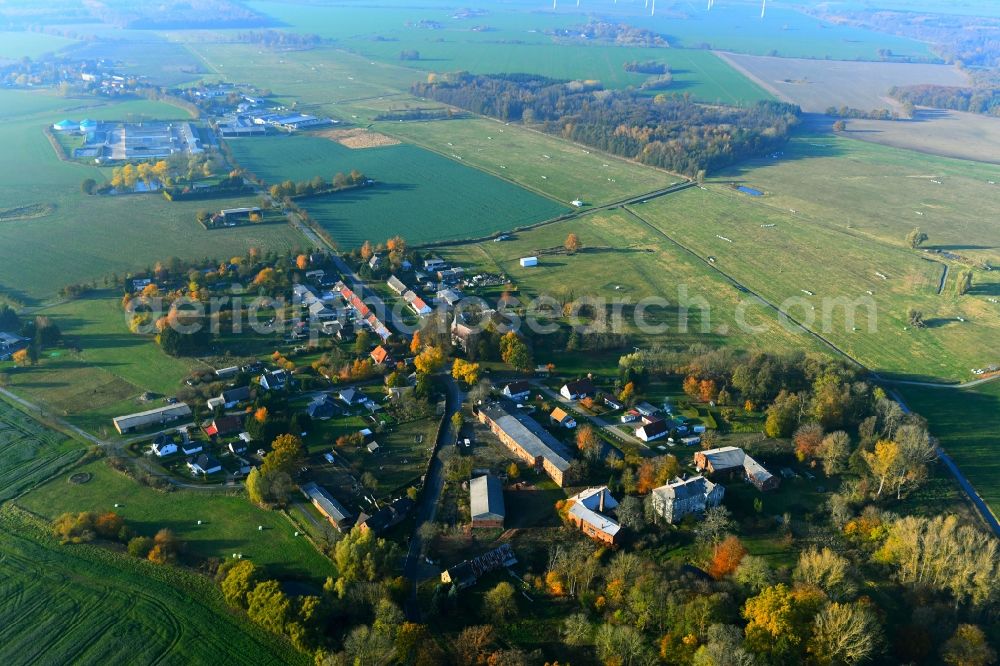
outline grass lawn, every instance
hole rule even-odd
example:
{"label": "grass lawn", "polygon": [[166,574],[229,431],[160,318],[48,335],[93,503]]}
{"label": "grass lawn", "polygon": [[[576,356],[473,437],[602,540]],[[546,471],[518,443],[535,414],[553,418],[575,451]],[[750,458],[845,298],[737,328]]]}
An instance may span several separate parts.
{"label": "grass lawn", "polygon": [[226,257],[244,253],[250,246],[282,251],[306,246],[306,240],[288,225],[268,225],[207,232],[193,218],[199,209],[253,204],[248,198],[170,203],[157,194],[112,197],[82,195],[79,184],[87,177],[102,182],[107,172],[95,167],[59,160],[41,129],[64,118],[187,117],[181,109],[163,103],[137,100],[120,103],[58,98],[41,92],[0,91],[0,140],[7,147],[0,156],[0,169],[6,175],[0,185],[0,211],[36,204],[46,208],[46,215],[0,222],[0,290],[8,290],[28,301],[49,298],[65,285],[144,268],[171,256],[193,259],[209,256]]}
{"label": "grass lawn", "polygon": [[336,173],[357,169],[377,181],[376,186],[304,199],[299,202],[333,237],[343,248],[358,247],[367,239],[377,243],[398,233],[414,244],[447,239],[474,238],[539,222],[567,211],[566,207],[517,186],[417,147],[405,145],[353,150],[323,137],[299,135],[246,139],[229,142],[234,155],[241,165],[269,183],[308,180],[319,174],[328,180]]}
{"label": "grass lawn", "polygon": [[84,664],[180,662],[205,664],[225,653],[228,664],[273,664],[306,663],[306,659],[286,644],[228,610],[217,588],[204,577],[177,568],[158,566],[90,545],[62,546],[47,534],[40,524],[8,507],[0,513],[0,659],[4,663],[75,663]]}
{"label": "grass lawn", "polygon": [[[705,190],[694,188],[632,208],[644,220],[742,284],[777,305],[871,369],[885,373],[950,380],[970,376],[968,368],[981,367],[991,360],[984,352],[1000,332],[1000,319],[981,294],[957,296],[952,289],[937,293],[945,265],[927,260],[919,253],[857,234],[854,230],[816,223],[812,219],[770,204],[767,197],[752,197],[720,184]],[[910,327],[907,313],[911,307],[923,312],[927,328]],[[848,302],[853,303],[854,321],[846,314]],[[988,279],[990,274],[981,270],[977,279]]]}
{"label": "grass lawn", "polygon": [[971,389],[957,390],[924,388],[915,386],[905,386],[897,388],[910,408],[928,420],[931,433],[940,439],[941,444],[994,512],[1000,516],[1000,465],[996,458],[997,448],[1000,444],[1000,381],[995,381]]}
{"label": "grass lawn", "polygon": [[48,428],[6,403],[0,400],[0,502],[10,499],[48,478],[59,470],[72,464],[84,454],[84,445]]}
{"label": "grass lawn", "polygon": [[[635,332],[632,344],[687,345],[693,343],[728,343],[744,349],[818,348],[809,335],[785,329],[763,306],[751,305],[744,310],[747,322],[763,327],[759,333],[742,332],[736,324],[736,308],[744,296],[704,263],[697,261],[624,211],[610,211],[519,233],[512,240],[442,248],[440,255],[448,261],[467,268],[507,274],[520,289],[522,300],[544,294],[563,296],[604,298],[610,303],[621,301],[626,330]],[[634,305],[641,299],[654,296],[666,299],[669,305],[648,307],[645,317],[648,324],[662,328],[643,334],[632,325]],[[578,352],[576,361],[569,359],[570,353],[554,353],[557,368],[585,370],[590,354]],[[585,249],[571,257],[562,252],[563,242],[569,232],[577,233]],[[518,258],[539,255],[538,267],[521,268]],[[686,321],[677,304],[684,302],[689,305]],[[549,362],[543,350],[539,350],[536,361]],[[700,306],[701,298],[708,307]]]}
{"label": "grass lawn", "polygon": [[68,483],[68,475],[61,475],[18,500],[18,505],[51,520],[62,513],[72,511],[117,511],[139,534],[154,535],[161,527],[173,530],[183,542],[187,552],[201,559],[212,557],[226,559],[236,552],[267,568],[268,572],[277,577],[319,581],[334,573],[333,564],[306,540],[294,537],[294,526],[278,512],[262,510],[251,504],[240,491],[225,492],[182,490],[164,493],[148,488],[113,470],[100,460],[89,463],[78,470],[92,474],[92,480],[83,484]]}

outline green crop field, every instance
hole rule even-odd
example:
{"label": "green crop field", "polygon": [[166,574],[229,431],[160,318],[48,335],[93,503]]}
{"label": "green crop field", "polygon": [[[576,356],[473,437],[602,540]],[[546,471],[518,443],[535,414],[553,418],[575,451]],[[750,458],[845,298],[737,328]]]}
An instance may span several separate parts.
{"label": "green crop field", "polygon": [[[532,72],[570,78],[598,78],[613,86],[635,83],[625,78],[620,64],[641,52],[640,58],[664,57],[682,74],[694,74],[689,87],[681,88],[703,99],[762,93],[755,85],[748,88],[735,77],[706,76],[690,63],[702,61],[698,54],[688,61],[681,50],[709,48],[765,55],[775,50],[786,57],[877,60],[879,48],[887,48],[900,55],[934,57],[926,43],[848,26],[825,23],[790,9],[771,7],[765,20],[760,20],[759,5],[751,3],[725,3],[709,13],[688,3],[662,3],[655,17],[633,3],[578,8],[567,2],[556,11],[538,11],[538,6],[511,7],[510,3],[488,3],[499,9],[481,17],[453,20],[454,9],[447,6],[320,7],[277,2],[254,2],[253,6],[297,30],[336,39],[338,44],[375,59],[398,61],[402,49],[418,49],[422,60],[406,63],[420,68],[450,71],[458,68],[478,72]],[[640,49],[568,42],[555,57],[543,56],[554,43],[546,30],[579,26],[606,17],[664,35],[674,49]],[[439,22],[438,29],[420,29],[419,21]],[[476,25],[487,25],[490,30],[471,30]]]}
{"label": "green crop field", "polygon": [[[92,480],[82,484],[69,483],[68,475],[61,475],[17,500],[18,505],[51,520],[62,513],[73,511],[117,511],[138,533],[152,535],[162,528],[170,528],[184,543],[185,552],[200,559],[212,557],[224,559],[237,552],[263,566],[275,576],[320,581],[334,573],[333,564],[306,540],[294,537],[294,526],[278,512],[259,509],[248,501],[241,491],[181,490],[163,493],[142,485],[108,467],[99,459],[73,471],[92,473]],[[265,530],[257,531],[261,524]]]}
{"label": "green crop field", "polygon": [[604,154],[570,142],[516,125],[506,126],[502,123],[484,118],[415,123],[377,123],[374,128],[449,156],[459,156],[462,162],[512,180],[524,186],[566,202],[579,198],[589,205],[601,205],[665,188],[680,179],[663,171]]}
{"label": "green crop field", "polygon": [[194,573],[135,560],[94,546],[63,546],[47,535],[37,521],[9,507],[0,511],[0,662],[7,664],[50,663],[102,664],[117,663],[210,663],[224,655],[228,664],[258,664],[307,663],[290,645],[264,632],[227,609],[219,591],[210,582]]}
{"label": "green crop field", "polygon": [[65,347],[44,351],[38,365],[24,369],[10,369],[9,387],[31,400],[62,416],[67,416],[74,424],[105,437],[113,435],[111,417],[148,409],[152,406],[136,399],[145,391],[171,396],[194,367],[202,367],[197,361],[170,357],[161,351],[148,336],[135,335],[130,332],[117,295],[105,290],[85,298],[61,303],[38,311],[53,320],[64,334]]}
{"label": "green crop field", "polygon": [[0,36],[0,61],[5,59],[14,60],[24,57],[37,58],[44,54],[54,52],[74,43],[74,40],[58,36],[43,33],[23,31],[1,31]]}
{"label": "green crop field", "polygon": [[265,247],[279,251],[306,246],[306,240],[290,227],[281,224],[206,232],[193,218],[200,208],[237,206],[252,203],[245,198],[171,203],[156,194],[111,197],[82,195],[79,183],[88,176],[102,182],[107,173],[94,167],[59,160],[42,131],[43,127],[64,118],[186,117],[181,109],[157,102],[141,101],[95,104],[93,100],[65,99],[34,92],[0,91],[0,141],[5,147],[0,153],[0,211],[35,204],[45,209],[45,215],[0,222],[0,290],[9,290],[28,300],[49,298],[65,285],[144,268],[171,255],[191,259],[209,256],[226,257],[244,253],[249,247]]}
{"label": "green crop field", "polygon": [[940,157],[829,135],[802,135],[791,140],[780,159],[753,160],[718,174],[718,181],[737,181],[767,193],[763,200],[779,209],[795,209],[798,216],[808,221],[868,235],[891,244],[903,246],[906,234],[917,225],[931,236],[925,247],[950,251],[974,260],[987,259],[1000,264],[1000,245],[993,214],[1000,191],[1000,180],[1000,166]]}
{"label": "green crop field", "polygon": [[[411,85],[433,72],[464,70],[480,73],[530,72],[561,79],[597,79],[610,89],[640,85],[648,76],[624,71],[624,63],[633,60],[657,60],[671,65],[675,81],[667,92],[688,93],[703,101],[735,104],[773,98],[769,93],[710,51],[568,44],[557,45],[543,36],[518,33],[519,44],[497,43],[496,33],[486,33],[494,42],[475,38],[439,41],[434,32],[415,31],[422,60],[401,62],[398,57],[401,48],[412,48],[401,42],[379,42],[366,37],[336,41],[334,46],[281,54],[277,59],[251,45],[191,42],[187,48],[199,57],[203,66],[221,78],[247,80],[310,104],[347,103],[390,95],[407,95]],[[365,14],[364,8],[308,8],[322,19],[328,11]]]}
{"label": "green crop field", "polygon": [[[697,342],[709,344],[725,343],[744,349],[818,348],[817,343],[803,331],[781,325],[772,312],[759,303],[753,302],[710,268],[668,241],[661,235],[626,212],[616,211],[590,215],[580,219],[557,223],[517,234],[512,240],[443,248],[440,255],[458,265],[509,275],[527,298],[547,294],[602,298],[611,303],[622,300],[626,329],[636,334],[635,343],[685,346]],[[667,299],[670,305],[654,304],[645,315],[650,324],[667,328],[645,334],[634,329],[632,314],[634,304],[647,297]],[[569,257],[560,251],[569,232],[577,233],[584,246],[583,252]],[[531,255],[539,256],[539,267],[520,268],[519,258]],[[761,328],[756,333],[738,326],[738,309],[741,303],[746,323]],[[688,303],[686,332],[678,305]]]}
{"label": "green crop field", "polygon": [[[998,334],[998,317],[983,307],[985,299],[977,295],[958,296],[950,289],[939,295],[937,291],[945,265],[925,260],[919,253],[814,222],[786,209],[770,205],[767,197],[753,197],[718,184],[706,190],[693,188],[675,196],[661,198],[634,208],[645,220],[704,259],[712,258],[713,266],[775,304],[787,303],[789,314],[874,371],[915,377],[953,379],[968,376],[968,368],[980,367],[991,360],[984,354]],[[908,325],[908,309],[922,310],[927,326],[922,330]],[[854,303],[855,321],[850,321],[844,303]]]}
{"label": "green crop field", "polygon": [[59,470],[77,461],[84,453],[83,445],[47,428],[5,402],[0,401],[0,502],[7,500],[47,479]]}
{"label": "green crop field", "polygon": [[960,390],[905,386],[897,387],[909,407],[929,420],[931,433],[939,438],[942,446],[988,504],[994,513],[1000,515],[1000,466],[996,454],[1000,441],[1000,380],[972,388]]}
{"label": "green crop field", "polygon": [[359,246],[364,240],[381,241],[398,233],[415,244],[447,239],[480,237],[549,219],[567,211],[563,206],[517,186],[417,147],[405,145],[353,150],[325,138],[314,136],[285,136],[238,140],[229,142],[236,160],[244,167],[269,183],[290,179],[297,181],[320,175],[329,180],[337,172],[347,172],[356,168],[377,181],[374,187],[311,198],[299,202],[333,237],[341,246],[347,248]]}

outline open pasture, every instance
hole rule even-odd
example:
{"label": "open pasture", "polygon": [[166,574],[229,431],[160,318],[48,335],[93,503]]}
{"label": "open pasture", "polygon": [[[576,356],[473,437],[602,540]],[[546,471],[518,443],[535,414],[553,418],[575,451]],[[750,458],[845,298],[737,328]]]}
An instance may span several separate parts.
{"label": "open pasture", "polygon": [[37,312],[51,318],[63,332],[66,347],[44,351],[37,366],[25,369],[10,370],[9,387],[32,401],[61,416],[67,416],[74,424],[104,437],[115,435],[110,419],[115,416],[145,410],[159,405],[140,402],[137,397],[146,390],[161,395],[173,395],[189,372],[201,364],[193,359],[173,358],[162,352],[149,336],[137,336],[128,331],[126,319],[117,295],[106,290],[82,299],[60,303]]}
{"label": "open pasture", "polygon": [[228,664],[273,664],[306,663],[298,652],[227,609],[219,591],[207,580],[193,573],[139,561],[92,546],[62,546],[42,531],[44,527],[8,508],[0,514],[0,662],[7,664],[46,663],[107,664],[112,663],[209,663],[224,655]]}
{"label": "open pasture", "polygon": [[681,179],[661,170],[621,159],[543,133],[485,118],[464,119],[416,123],[378,123],[374,126],[381,131],[426,147],[447,156],[455,156],[465,163],[513,181],[525,187],[568,203],[578,198],[590,205],[602,205],[662,189]]}
{"label": "open pasture", "polygon": [[764,202],[780,210],[797,210],[796,215],[810,222],[870,236],[889,244],[905,246],[905,235],[917,225],[930,236],[925,248],[949,251],[976,261],[984,259],[1000,262],[1000,237],[997,233],[994,215],[1000,192],[1000,181],[1000,167],[934,156],[852,140],[842,135],[799,135],[788,143],[781,158],[752,160],[717,174],[719,182],[737,181],[767,192]]}
{"label": "open pasture", "polygon": [[91,480],[82,484],[69,483],[67,473],[57,477],[18,500],[18,505],[50,520],[67,511],[117,511],[138,533],[152,535],[162,528],[170,528],[184,543],[185,552],[198,559],[213,557],[224,559],[236,552],[267,568],[272,575],[318,581],[334,572],[333,564],[307,541],[294,536],[294,527],[280,512],[263,510],[250,503],[239,489],[229,492],[210,490],[179,490],[163,493],[142,485],[110,468],[101,459],[74,470],[92,474]]}
{"label": "open pasture", "polygon": [[298,202],[345,248],[360,246],[366,239],[378,243],[398,233],[414,244],[451,239],[474,238],[539,222],[566,212],[566,207],[522,188],[415,146],[404,145],[352,150],[324,137],[302,135],[246,139],[229,142],[239,164],[270,183],[307,180],[319,175],[328,180],[336,173],[357,169],[378,182],[372,187],[309,198]]}
{"label": "open pasture", "polygon": [[[781,325],[771,310],[748,297],[720,275],[626,211],[604,212],[519,233],[512,240],[442,248],[441,256],[455,264],[509,275],[520,289],[519,298],[525,299],[545,294],[563,298],[592,297],[606,299],[609,305],[621,301],[625,330],[633,335],[635,344],[677,345],[725,343],[741,349],[819,349],[818,343],[803,331]],[[632,315],[637,302],[648,297],[665,298],[668,304],[655,303],[644,313],[647,323],[661,328],[643,332],[636,329]],[[571,257],[562,252],[563,241],[570,232],[577,233],[585,248]],[[760,329],[755,333],[738,326],[737,309],[742,302],[746,322]],[[518,258],[538,255],[538,267],[521,268]],[[679,307],[682,302],[689,304],[686,325]]]}
{"label": "open pasture", "polygon": [[[769,204],[767,197],[757,198],[718,184],[706,190],[695,188],[633,208],[647,222],[772,303],[785,304],[790,315],[869,368],[882,373],[950,380],[969,376],[968,369],[988,363],[990,340],[996,339],[1000,325],[995,312],[983,311],[979,299],[973,296],[957,297],[952,290],[937,294],[945,265],[903,248],[881,243],[846,229],[836,229],[814,222],[812,218]],[[921,310],[928,327],[921,329],[908,325],[908,309]]]}
{"label": "open pasture", "polygon": [[1000,515],[1000,465],[995,455],[1000,442],[1000,379],[967,389],[939,389],[916,386],[896,386],[911,409],[928,419],[931,432],[973,485],[995,514]]}
{"label": "open pasture", "polygon": [[173,118],[184,117],[181,109],[157,102],[139,101],[94,106],[91,100],[63,99],[37,93],[5,91],[0,93],[0,139],[6,147],[0,154],[0,210],[38,204],[50,212],[46,216],[0,222],[0,286],[30,300],[50,298],[64,285],[98,279],[113,272],[123,273],[144,268],[170,256],[193,259],[208,256],[228,257],[245,252],[249,247],[264,247],[280,251],[305,246],[306,240],[289,226],[271,225],[206,232],[194,219],[197,209],[249,205],[248,198],[170,203],[157,194],[121,196],[86,196],[80,192],[80,182],[87,177],[102,182],[108,174],[95,167],[60,161],[42,130],[44,126],[68,117],[116,118],[130,114]]}
{"label": "open pasture", "polygon": [[47,428],[5,402],[0,400],[0,501],[11,499],[34,485],[45,480],[62,468],[72,464],[84,454],[83,445]]}

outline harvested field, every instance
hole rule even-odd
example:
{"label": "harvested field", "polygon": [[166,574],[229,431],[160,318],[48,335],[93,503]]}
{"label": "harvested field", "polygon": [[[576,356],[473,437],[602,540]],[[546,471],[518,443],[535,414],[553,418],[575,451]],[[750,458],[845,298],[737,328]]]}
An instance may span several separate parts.
{"label": "harvested field", "polygon": [[954,67],[942,65],[878,62],[852,62],[799,59],[720,53],[721,57],[737,69],[780,98],[799,105],[806,112],[823,113],[830,107],[846,106],[867,111],[879,108],[899,109],[900,105],[887,95],[892,86],[931,84],[949,86],[969,85],[968,77]]}
{"label": "harvested field", "polygon": [[[797,104],[808,114],[807,123],[815,130],[828,130],[834,120],[825,114],[828,108],[845,106],[866,111],[884,108],[901,112],[902,106],[887,95],[892,86],[927,84],[962,86],[970,84],[965,74],[950,66],[901,63],[824,61],[727,54],[718,54],[730,64],[773,94],[786,101]],[[919,107],[911,121],[848,120],[844,136],[889,146],[913,150],[930,154],[984,162],[1000,163],[1000,119],[981,115]]]}
{"label": "harvested field", "polygon": [[348,148],[355,149],[362,149],[386,146],[400,145],[401,141],[380,133],[358,128],[350,129],[337,129],[322,131],[319,135],[332,140]]}

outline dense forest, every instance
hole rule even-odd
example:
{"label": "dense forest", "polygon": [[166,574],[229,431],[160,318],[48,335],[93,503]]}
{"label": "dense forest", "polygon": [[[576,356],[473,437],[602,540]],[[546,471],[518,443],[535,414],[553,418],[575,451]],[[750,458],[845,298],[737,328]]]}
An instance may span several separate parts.
{"label": "dense forest", "polygon": [[923,106],[989,115],[1000,117],[1000,88],[981,88],[928,85],[894,87],[889,91],[892,97],[902,102],[917,106]]}
{"label": "dense forest", "polygon": [[632,91],[605,90],[597,83],[559,81],[528,74],[497,76],[459,73],[444,77],[430,76],[427,83],[418,83],[412,88],[415,94],[503,120],[540,125],[545,131],[622,156],[683,174],[694,175],[699,171],[720,169],[744,158],[769,153],[781,147],[798,121],[800,110],[797,106],[765,100],[743,108],[698,104],[687,95],[657,95],[651,98]]}

